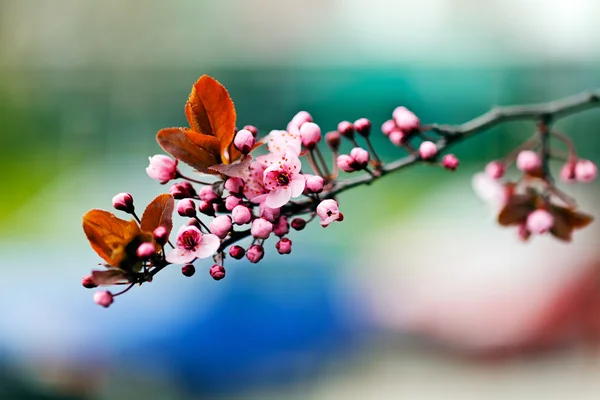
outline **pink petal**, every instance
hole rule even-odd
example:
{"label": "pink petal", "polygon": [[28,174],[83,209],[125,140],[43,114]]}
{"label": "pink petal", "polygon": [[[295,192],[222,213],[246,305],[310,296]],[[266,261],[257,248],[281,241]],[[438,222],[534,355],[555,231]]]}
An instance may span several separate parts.
{"label": "pink petal", "polygon": [[296,197],[300,196],[303,192],[305,187],[305,176],[301,175],[302,174],[298,174],[293,177],[293,178],[290,183],[289,186],[291,190],[291,197]]}
{"label": "pink petal", "polygon": [[207,258],[211,256],[216,252],[220,245],[220,239],[216,235],[210,234],[204,234],[200,243],[197,247],[194,255],[198,258]]}
{"label": "pink petal", "polygon": [[173,264],[185,264],[193,261],[196,257],[194,253],[188,250],[178,248],[174,248],[166,257],[167,261]]}
{"label": "pink petal", "polygon": [[279,208],[286,204],[290,200],[292,191],[290,187],[285,188],[281,187],[267,194],[265,203],[267,207],[274,208]]}

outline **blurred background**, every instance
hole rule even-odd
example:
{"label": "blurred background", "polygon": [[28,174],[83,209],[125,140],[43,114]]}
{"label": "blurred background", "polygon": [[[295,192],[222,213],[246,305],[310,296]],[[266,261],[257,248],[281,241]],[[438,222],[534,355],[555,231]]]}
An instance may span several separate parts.
{"label": "blurred background", "polygon": [[[283,128],[298,110],[308,110],[325,131],[335,129],[339,121],[368,117],[379,127],[399,104],[412,109],[424,122],[461,123],[498,104],[545,101],[597,87],[600,81],[600,3],[596,0],[316,0],[294,1],[260,0],[160,1],[0,0],[0,270],[0,399],[394,399],[399,398],[456,399],[597,399],[600,394],[600,280],[599,225],[576,233],[574,243],[566,245],[542,236],[522,245],[514,232],[495,225],[490,209],[473,194],[470,178],[490,160],[503,155],[534,132],[532,123],[508,123],[453,148],[463,163],[455,174],[422,165],[339,197],[345,221],[324,230],[317,223],[291,237],[295,244],[291,256],[277,256],[271,239],[264,262],[254,266],[242,260],[228,265],[228,279],[215,283],[207,273],[209,265],[198,263],[198,274],[189,280],[176,269],[164,271],[152,284],[123,296],[108,310],[96,306],[79,280],[101,261],[89,246],[81,229],[81,216],[90,208],[110,209],[113,194],[129,190],[139,207],[167,189],[146,176],[147,157],[161,152],[153,137],[161,127],[185,125],[183,106],[194,80],[208,73],[226,85],[235,103],[239,125],[254,124],[263,132]],[[593,110],[559,121],[558,126],[574,138],[582,156],[600,163],[599,112]],[[598,184],[567,187],[587,212],[600,216]],[[376,131],[374,143],[385,161],[403,154]]]}

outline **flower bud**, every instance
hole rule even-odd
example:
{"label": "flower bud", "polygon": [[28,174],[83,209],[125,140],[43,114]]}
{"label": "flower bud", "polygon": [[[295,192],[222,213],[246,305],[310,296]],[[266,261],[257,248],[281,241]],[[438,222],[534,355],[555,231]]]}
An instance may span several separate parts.
{"label": "flower bud", "polygon": [[220,265],[216,264],[210,268],[209,272],[212,278],[217,281],[223,279],[225,276],[226,272],[224,267]]}
{"label": "flower bud", "polygon": [[302,143],[306,148],[310,150],[315,148],[317,144],[321,139],[321,131],[320,127],[316,124],[311,122],[306,122],[300,126],[300,136]]}
{"label": "flower bud", "polygon": [[233,258],[237,260],[239,260],[244,257],[245,253],[245,249],[238,245],[234,245],[229,248],[229,255]]}
{"label": "flower bud", "polygon": [[434,158],[437,154],[438,150],[437,151],[437,147],[433,142],[429,141],[425,141],[420,144],[419,151],[419,153],[422,159],[427,160]]}
{"label": "flower bud", "polygon": [[215,192],[214,191],[212,186],[210,185],[205,185],[207,186],[203,186],[199,193],[199,196],[200,200],[208,202],[213,202],[219,198]]}
{"label": "flower bud", "polygon": [[280,255],[281,254],[290,254],[291,252],[291,247],[292,243],[290,239],[286,238],[281,238],[276,244],[276,248]]}
{"label": "flower bud", "polygon": [[561,168],[560,175],[561,180],[568,183],[572,183],[576,181],[576,177],[575,172],[576,163],[574,162],[569,161]]}
{"label": "flower bud", "polygon": [[292,228],[297,231],[300,231],[304,229],[306,225],[306,221],[304,219],[300,218],[296,218],[292,220],[291,225]]}
{"label": "flower bud", "polygon": [[192,264],[185,264],[181,269],[182,274],[187,277],[190,277],[194,275],[196,271],[194,265]]}
{"label": "flower bud", "polygon": [[234,141],[234,145],[238,150],[244,154],[248,154],[252,149],[255,143],[255,138],[253,134],[248,130],[242,129],[235,135]]}
{"label": "flower bud", "polygon": [[404,145],[409,137],[406,133],[400,130],[396,129],[395,129],[390,132],[389,137],[390,141],[396,146],[400,147],[400,146]]}
{"label": "flower bud", "polygon": [[303,124],[309,122],[313,122],[313,118],[312,117],[308,112],[304,111],[300,111],[293,117],[290,123],[289,123],[287,127],[287,131],[290,132],[294,131],[295,129],[299,129]]}
{"label": "flower bud", "polygon": [[170,188],[170,192],[176,200],[177,199],[191,198],[196,196],[197,194],[194,188],[190,182],[184,181],[185,182],[177,183],[173,184]]}
{"label": "flower bud", "polygon": [[267,239],[273,231],[273,224],[270,222],[262,218],[257,218],[252,222],[251,231],[252,236],[256,238],[263,239]]}
{"label": "flower bud", "polygon": [[443,157],[442,162],[443,167],[451,171],[455,171],[458,167],[460,163],[460,162],[457,157],[453,154],[448,154]]}
{"label": "flower bud", "polygon": [[538,209],[529,214],[526,221],[526,227],[529,232],[536,234],[543,234],[549,231],[553,227],[554,223],[554,217],[547,211],[543,209]]}
{"label": "flower bud", "polygon": [[242,128],[244,130],[250,131],[252,134],[255,139],[257,137],[259,132],[258,133],[258,128],[252,125],[247,125]]}
{"label": "flower bud", "polygon": [[368,151],[364,149],[359,147],[355,147],[350,151],[350,156],[353,160],[353,167],[356,169],[363,169],[367,167],[370,157]]}
{"label": "flower bud", "polygon": [[394,121],[392,120],[388,120],[384,122],[381,127],[382,133],[387,136],[389,136],[393,131],[397,129],[397,128]]}
{"label": "flower bud", "polygon": [[222,215],[224,216],[219,216],[212,220],[209,225],[209,229],[211,233],[212,233],[221,239],[224,239],[228,234],[232,227],[232,222],[230,216],[226,215]]}
{"label": "flower bud", "polygon": [[232,216],[233,220],[236,224],[241,225],[246,224],[250,222],[252,218],[252,214],[249,208],[243,205],[237,205],[232,211]]}
{"label": "flower bud", "polygon": [[418,117],[413,113],[405,107],[397,107],[393,112],[393,118],[396,125],[399,129],[406,132],[410,132],[416,130],[420,128],[420,121]]}
{"label": "flower bud", "polygon": [[277,220],[275,224],[273,226],[273,232],[276,236],[281,237],[287,234],[289,231],[290,226],[285,216],[280,216]]}
{"label": "flower bud", "polygon": [[149,177],[158,181],[164,184],[170,180],[175,179],[178,175],[177,164],[178,166],[178,160],[174,159],[164,155],[156,155],[149,158],[150,163],[146,170]]}
{"label": "flower bud", "polygon": [[320,222],[323,227],[326,227],[333,222],[343,220],[343,215],[340,213],[338,204],[335,200],[331,199],[325,199],[317,206],[316,211],[321,220]]}
{"label": "flower bud", "polygon": [[339,132],[337,131],[331,131],[333,132],[329,132],[325,135],[325,139],[328,145],[333,151],[337,151],[339,149],[341,142],[341,136]]}
{"label": "flower bud", "polygon": [[134,214],[134,210],[133,197],[128,193],[120,193],[113,197],[112,201],[113,207],[117,210],[119,210],[130,214]]}
{"label": "flower bud", "polygon": [[355,121],[353,126],[357,133],[366,138],[370,135],[372,125],[371,124],[370,120],[369,120],[365,118],[361,118],[356,121]]}
{"label": "flower bud", "polygon": [[227,211],[232,211],[236,206],[241,204],[242,203],[242,199],[238,197],[231,195],[226,197],[225,202],[225,207]]}
{"label": "flower bud", "polygon": [[579,160],[575,166],[575,176],[578,181],[584,183],[589,183],[595,180],[597,173],[597,167],[592,161],[588,160]]}
{"label": "flower bud", "polygon": [[226,180],[224,185],[225,189],[229,191],[230,194],[235,195],[241,195],[243,191],[244,185],[244,183],[242,179],[237,177],[233,177]]}
{"label": "flower bud", "polygon": [[272,223],[274,223],[279,216],[280,214],[280,208],[272,208],[267,206],[263,203],[260,208],[260,217]]}
{"label": "flower bud", "polygon": [[343,136],[351,140],[354,138],[354,126],[351,122],[347,121],[343,121],[338,124],[338,132]]}
{"label": "flower bud", "polygon": [[143,260],[149,259],[151,257],[156,253],[156,248],[153,243],[148,242],[144,242],[137,248],[136,253],[139,258]]}
{"label": "flower bud", "polygon": [[95,283],[92,275],[88,275],[83,277],[82,282],[83,287],[90,289],[97,287],[96,283]]}
{"label": "flower bud", "polygon": [[349,172],[354,172],[355,170],[353,166],[354,162],[354,160],[351,156],[346,154],[342,154],[337,157],[337,164],[340,169],[346,172],[351,173]]}
{"label": "flower bud", "polygon": [[251,245],[246,252],[246,256],[248,260],[252,263],[257,263],[263,259],[264,255],[264,249],[262,245],[258,245],[254,244],[256,245]]}
{"label": "flower bud", "polygon": [[526,223],[520,223],[517,229],[517,234],[520,240],[523,241],[527,241],[531,235],[531,233],[527,228],[527,227]]}
{"label": "flower bud", "polygon": [[493,179],[499,179],[503,177],[505,172],[505,166],[502,162],[498,161],[490,161],[486,166],[485,170],[485,174],[489,177]]}
{"label": "flower bud", "polygon": [[105,308],[108,308],[113,302],[114,301],[113,296],[110,291],[101,291],[94,293],[94,294],[93,298],[95,303]]}
{"label": "flower bud", "polygon": [[323,191],[324,185],[324,181],[322,177],[315,175],[305,175],[306,179],[306,188],[309,192],[310,193],[320,193]]}
{"label": "flower bud", "polygon": [[177,211],[180,216],[184,217],[188,217],[192,218],[196,216],[196,211],[195,204],[192,200],[188,199],[183,199],[178,202],[177,207]]}
{"label": "flower bud", "polygon": [[205,201],[200,201],[199,206],[198,208],[200,212],[208,216],[214,216],[215,214],[215,210],[212,203]]}
{"label": "flower bud", "polygon": [[153,235],[155,242],[163,247],[167,242],[168,240],[168,233],[167,229],[163,226],[159,226],[154,230]]}
{"label": "flower bud", "polygon": [[523,172],[528,173],[535,173],[541,170],[542,165],[542,161],[540,157],[536,152],[529,150],[524,150],[526,151],[521,151],[517,157],[516,164],[517,168]]}

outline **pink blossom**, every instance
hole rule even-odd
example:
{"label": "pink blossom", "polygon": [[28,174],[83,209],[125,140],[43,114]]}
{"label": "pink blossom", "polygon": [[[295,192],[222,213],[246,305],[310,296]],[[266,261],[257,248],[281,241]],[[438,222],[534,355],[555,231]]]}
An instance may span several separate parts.
{"label": "pink blossom", "polygon": [[542,166],[542,161],[540,157],[536,152],[529,150],[524,150],[526,151],[521,151],[517,157],[516,164],[517,168],[522,171],[528,173],[534,173],[540,170]]}
{"label": "pink blossom", "polygon": [[308,112],[304,111],[299,111],[292,119],[288,125],[287,127],[287,131],[290,132],[298,133],[298,131],[303,124],[307,122],[313,122],[313,118],[312,117]]}
{"label": "pink blossom", "polygon": [[278,219],[280,215],[280,208],[273,208],[269,207],[264,203],[263,202],[260,206],[259,211],[259,216],[264,219],[272,223],[276,221],[277,217]]}
{"label": "pink blossom", "polygon": [[128,193],[120,193],[113,197],[112,201],[113,207],[117,210],[123,211],[130,214],[134,212],[133,197]]}
{"label": "pink blossom", "polygon": [[321,131],[320,127],[316,124],[311,122],[306,122],[300,126],[299,132],[302,143],[307,149],[314,149],[319,141],[321,140]]}
{"label": "pink blossom", "polygon": [[522,223],[520,224],[519,225],[517,231],[518,236],[521,241],[527,241],[531,235],[531,232],[528,230],[527,225],[526,223]]}
{"label": "pink blossom", "polygon": [[587,183],[591,182],[596,179],[597,173],[597,167],[592,161],[588,160],[579,160],[575,166],[575,175],[576,179],[580,182]]}
{"label": "pink blossom", "polygon": [[506,204],[508,197],[505,186],[499,181],[490,177],[488,174],[482,172],[475,175],[472,180],[472,186],[477,195],[485,202],[491,205],[494,210],[500,210]]}
{"label": "pink blossom", "polygon": [[252,263],[258,263],[264,256],[264,249],[262,245],[258,245],[254,244],[256,245],[251,245],[246,252],[246,256],[248,260]]}
{"label": "pink blossom", "polygon": [[442,161],[442,165],[447,169],[451,171],[453,171],[457,169],[460,163],[460,162],[457,157],[453,154],[448,154],[443,157]]}
{"label": "pink blossom", "polygon": [[341,213],[339,212],[339,208],[338,204],[335,200],[329,199],[324,200],[318,205],[316,210],[317,214],[321,219],[320,223],[324,227],[326,227],[333,222],[334,222],[343,218]]}
{"label": "pink blossom", "polygon": [[234,208],[242,202],[242,199],[238,197],[230,195],[231,196],[227,196],[225,200],[225,207],[228,211],[232,211],[233,209]]}
{"label": "pink blossom", "polygon": [[394,121],[395,120],[386,120],[382,125],[381,129],[383,134],[387,136],[389,136],[392,131],[396,130],[396,125]]}
{"label": "pink blossom", "polygon": [[356,147],[351,150],[350,156],[354,160],[353,165],[355,169],[364,169],[368,164],[370,157],[368,151],[360,147]]}
{"label": "pink blossom", "polygon": [[368,137],[370,135],[372,124],[371,126],[371,121],[366,118],[361,118],[357,120],[356,120],[353,125],[356,132],[360,135],[364,137]]}
{"label": "pink blossom", "polygon": [[163,226],[158,226],[153,232],[153,237],[157,244],[162,245],[166,244],[168,240],[168,233],[167,229]]}
{"label": "pink blossom", "polygon": [[332,132],[328,132],[325,136],[325,139],[328,145],[333,151],[337,151],[339,149],[341,142],[341,136],[339,132],[337,131],[330,131]]}
{"label": "pink blossom", "polygon": [[266,168],[263,174],[264,186],[268,192],[265,199],[265,204],[269,207],[274,208],[278,208],[289,202],[290,198],[301,196],[305,186],[305,177],[300,173],[301,163],[298,157],[291,153],[286,153],[276,162],[272,162],[270,166]]}
{"label": "pink blossom", "polygon": [[247,130],[251,132],[255,139],[257,137],[258,133],[258,128],[252,125],[247,125],[242,128],[245,130]]}
{"label": "pink blossom", "polygon": [[324,181],[322,177],[315,175],[309,175],[305,174],[306,182],[306,189],[311,193],[320,193],[323,191],[324,185]]}
{"label": "pink blossom", "polygon": [[247,154],[251,151],[254,146],[255,142],[255,136],[248,130],[242,129],[236,133],[233,144],[242,154]]}
{"label": "pink blossom", "polygon": [[229,255],[233,258],[237,260],[243,258],[245,254],[245,249],[238,245],[234,245],[229,248]]}
{"label": "pink blossom", "polygon": [[170,252],[166,257],[167,261],[173,264],[183,264],[191,262],[197,258],[207,258],[211,256],[216,252],[220,245],[220,241],[218,237],[212,234],[202,234],[200,230],[195,226],[183,226],[179,231],[177,237],[177,247]]}
{"label": "pink blossom", "polygon": [[499,179],[503,177],[505,172],[505,164],[499,161],[491,161],[486,165],[485,172],[490,178],[495,179]]}
{"label": "pink blossom", "polygon": [[215,218],[210,222],[209,227],[210,232],[221,239],[225,238],[228,234],[232,227],[232,221],[230,216],[226,215],[222,215]]}
{"label": "pink blossom", "polygon": [[252,217],[252,214],[249,208],[243,205],[237,205],[232,211],[232,216],[233,220],[236,224],[241,225],[245,224],[251,221]]}
{"label": "pink blossom", "polygon": [[280,216],[274,224],[273,227],[273,232],[276,236],[281,237],[289,233],[290,226],[285,216]]}
{"label": "pink blossom", "polygon": [[568,183],[571,183],[576,181],[576,177],[575,172],[576,163],[574,162],[569,161],[561,168],[560,175],[561,180]]}
{"label": "pink blossom", "polygon": [[438,150],[437,151],[437,147],[434,142],[429,141],[425,141],[420,144],[419,151],[420,157],[426,160],[434,158],[437,154]]}
{"label": "pink blossom", "polygon": [[395,129],[390,132],[389,137],[390,141],[396,146],[400,147],[401,146],[405,143],[409,136],[404,132],[398,129]]}
{"label": "pink blossom", "polygon": [[529,232],[536,234],[543,234],[549,231],[553,227],[554,223],[554,217],[547,211],[543,209],[538,209],[529,214],[526,221],[526,227]]}
{"label": "pink blossom", "polygon": [[299,128],[295,132],[291,132],[278,130],[271,131],[267,140],[267,148],[270,153],[292,153],[299,157],[301,150],[301,146],[302,142],[300,137]]}
{"label": "pink blossom", "polygon": [[416,130],[420,128],[420,121],[418,117],[412,112],[405,107],[397,107],[393,112],[393,118],[397,127],[401,130],[406,132],[410,132]]}
{"label": "pink blossom", "polygon": [[234,195],[238,195],[242,194],[244,183],[242,179],[237,177],[233,177],[226,180],[224,186],[227,191],[231,192],[229,193]]}
{"label": "pink blossom", "polygon": [[195,197],[197,194],[193,186],[187,180],[182,182],[173,184],[170,188],[170,192],[172,196],[176,199],[181,199]]}
{"label": "pink blossom", "polygon": [[179,173],[177,168],[178,160],[174,159],[164,155],[156,155],[149,158],[150,163],[146,170],[149,177],[158,181],[164,184],[170,180],[175,179]]}
{"label": "pink blossom", "polygon": [[196,210],[195,203],[190,199],[183,199],[178,202],[177,207],[177,211],[180,216],[184,217],[188,217],[192,218],[196,216]]}
{"label": "pink blossom", "polygon": [[214,280],[220,280],[224,278],[226,274],[226,271],[224,267],[220,265],[216,264],[210,268],[209,272],[211,276]]}
{"label": "pink blossom", "polygon": [[263,239],[267,239],[273,231],[273,224],[270,222],[262,218],[257,218],[252,222],[251,231],[252,236],[256,238]]}
{"label": "pink blossom", "polygon": [[108,308],[113,302],[114,301],[113,296],[110,291],[101,291],[94,293],[93,297],[95,303],[105,308]]}
{"label": "pink blossom", "polygon": [[276,248],[279,254],[290,254],[291,252],[291,248],[292,242],[290,239],[286,238],[281,238],[276,244]]}
{"label": "pink blossom", "polygon": [[212,186],[210,185],[205,185],[207,186],[203,186],[199,193],[199,198],[203,201],[209,202],[213,202],[219,198],[215,192],[214,191]]}
{"label": "pink blossom", "polygon": [[154,244],[149,242],[145,242],[140,245],[136,251],[136,255],[141,259],[147,259],[153,256],[156,252],[156,248]]}
{"label": "pink blossom", "polygon": [[204,201],[200,201],[198,208],[199,211],[204,214],[210,216],[214,216],[215,214],[215,210],[212,203],[210,202]]}
{"label": "pink blossom", "polygon": [[347,121],[343,121],[338,124],[338,132],[343,136],[349,139],[353,139],[354,137],[354,126],[351,122]]}
{"label": "pink blossom", "polygon": [[86,275],[88,276],[84,276],[82,280],[82,285],[86,288],[91,289],[97,287],[97,286],[92,275]]}
{"label": "pink blossom", "polygon": [[355,171],[355,170],[354,166],[353,168],[354,160],[351,156],[346,154],[343,154],[338,156],[336,161],[339,168],[346,172],[350,173]]}

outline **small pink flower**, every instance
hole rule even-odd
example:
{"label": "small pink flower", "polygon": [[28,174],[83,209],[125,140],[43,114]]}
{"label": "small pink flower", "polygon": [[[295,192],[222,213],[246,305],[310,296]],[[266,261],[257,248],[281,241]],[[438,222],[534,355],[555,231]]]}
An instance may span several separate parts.
{"label": "small pink flower", "polygon": [[82,284],[84,287],[89,289],[96,288],[97,286],[92,275],[86,275],[88,276],[84,276],[82,280]]}
{"label": "small pink flower", "polygon": [[521,151],[517,157],[516,164],[517,168],[523,172],[528,173],[533,173],[537,172],[541,169],[542,165],[542,161],[540,157],[536,152],[529,150],[524,150],[526,151]]}
{"label": "small pink flower", "polygon": [[139,258],[144,260],[149,258],[153,256],[156,252],[156,248],[154,244],[149,242],[145,242],[140,245],[136,251],[136,253]]}
{"label": "small pink flower", "polygon": [[314,149],[319,141],[321,140],[321,131],[320,127],[316,124],[311,122],[306,122],[300,126],[299,132],[302,143],[307,149]]}
{"label": "small pink flower", "polygon": [[316,210],[317,214],[321,219],[320,223],[324,227],[326,227],[333,222],[334,222],[343,218],[341,213],[339,212],[339,208],[338,204],[335,200],[329,199],[324,200],[318,205]]}
{"label": "small pink flower", "polygon": [[235,259],[238,260],[239,260],[244,257],[245,253],[245,249],[238,245],[234,245],[230,247],[229,252],[230,256]]}
{"label": "small pink flower", "polygon": [[299,132],[300,126],[294,131],[290,131],[272,130],[268,136],[267,143],[268,152],[277,154],[282,153],[291,153],[297,156],[300,155],[302,143]]}
{"label": "small pink flower", "polygon": [[219,198],[215,192],[214,191],[212,186],[210,185],[205,185],[207,186],[203,186],[199,193],[199,196],[200,200],[208,202],[213,202]]}
{"label": "small pink flower", "polygon": [[267,239],[273,231],[273,224],[270,222],[262,218],[257,218],[252,222],[251,229],[251,234],[256,238],[263,239]]}
{"label": "small pink flower", "polygon": [[233,209],[234,208],[242,202],[242,199],[238,197],[231,195],[226,197],[225,202],[225,207],[228,211],[232,211]]}
{"label": "small pink flower", "polygon": [[281,237],[289,233],[290,226],[285,216],[280,216],[274,224],[273,227],[273,232],[276,236]]}
{"label": "small pink flower", "polygon": [[426,160],[434,158],[437,154],[438,150],[437,151],[437,147],[434,142],[429,141],[425,141],[420,144],[419,151],[420,157]]}
{"label": "small pink flower", "polygon": [[149,158],[150,163],[146,170],[149,177],[158,181],[164,184],[171,180],[176,178],[179,173],[177,168],[178,160],[174,159],[164,155],[156,155]]}
{"label": "small pink flower", "polygon": [[507,190],[503,184],[499,181],[490,177],[488,174],[481,172],[473,176],[472,184],[473,188],[476,193],[482,200],[491,205],[494,210],[499,210],[504,207],[508,200]]}
{"label": "small pink flower", "polygon": [[276,244],[276,248],[279,254],[290,254],[291,252],[291,248],[292,242],[290,239],[286,238],[281,238]]}
{"label": "small pink flower", "polygon": [[339,168],[346,172],[350,173],[355,171],[355,170],[354,166],[353,168],[354,160],[351,156],[346,154],[343,154],[338,156],[336,161]]}
{"label": "small pink flower", "polygon": [[485,172],[486,175],[493,179],[499,179],[503,177],[505,172],[505,166],[502,162],[498,161],[491,161],[486,165]]}
{"label": "small pink flower", "polygon": [[243,205],[237,205],[232,211],[232,216],[233,220],[236,224],[241,225],[245,224],[251,221],[252,217],[252,214],[249,208]]}
{"label": "small pink flower", "polygon": [[167,261],[173,264],[185,264],[191,262],[197,258],[207,258],[211,256],[216,252],[220,245],[220,241],[218,237],[212,234],[202,234],[200,230],[194,226],[183,226],[178,233],[177,238],[177,247],[170,252],[166,257]]}
{"label": "small pink flower", "polygon": [[236,133],[233,144],[242,154],[247,154],[251,151],[254,146],[255,142],[255,138],[253,134],[248,130],[242,129]]}
{"label": "small pink flower", "polygon": [[399,147],[403,145],[407,140],[409,136],[404,132],[398,129],[395,129],[390,132],[389,137],[390,140],[394,145]]}
{"label": "small pink flower", "polygon": [[94,293],[93,297],[95,303],[105,308],[108,308],[113,302],[114,301],[113,296],[110,291],[101,291]]}
{"label": "small pink flower", "polygon": [[209,272],[211,276],[214,280],[220,280],[224,278],[226,274],[226,271],[224,267],[220,265],[216,264],[210,268]]}
{"label": "small pink flower", "polygon": [[448,154],[443,157],[442,162],[443,167],[451,171],[455,171],[458,167],[460,163],[460,162],[457,157],[453,154]]}
{"label": "small pink flower", "polygon": [[416,130],[420,128],[420,121],[418,117],[413,113],[405,107],[397,107],[393,112],[393,118],[397,127],[401,130],[406,132],[410,132]]}
{"label": "small pink flower", "polygon": [[311,115],[306,111],[300,111],[294,116],[290,122],[287,127],[287,131],[289,132],[293,132],[297,133],[301,126],[305,123],[309,122],[313,122],[313,119]]}
{"label": "small pink flower", "polygon": [[563,182],[572,183],[576,181],[576,177],[575,172],[576,163],[574,162],[570,162],[570,161],[563,165],[560,172],[560,177]]}
{"label": "small pink flower", "polygon": [[324,181],[322,177],[315,175],[309,175],[305,174],[306,180],[306,189],[311,193],[320,193],[323,191],[324,185]]}
{"label": "small pink flower", "polygon": [[332,150],[336,151],[339,149],[341,142],[341,136],[339,132],[337,131],[330,131],[332,132],[328,132],[325,136],[325,139],[328,145]]}
{"label": "small pink flower", "polygon": [[538,209],[529,214],[526,221],[526,227],[529,232],[536,234],[543,234],[549,231],[553,227],[554,223],[554,217],[547,211],[542,209]]}
{"label": "small pink flower", "polygon": [[210,222],[209,227],[210,232],[215,235],[221,239],[224,239],[228,234],[232,227],[232,221],[230,216],[226,215],[222,215],[217,217]]}
{"label": "small pink flower", "polygon": [[592,161],[588,160],[579,160],[575,166],[575,176],[578,181],[584,183],[589,183],[595,180],[598,170],[596,165]]}
{"label": "small pink flower", "polygon": [[198,208],[199,211],[204,214],[208,216],[214,216],[215,214],[215,210],[213,204],[210,202],[204,201],[200,201]]}
{"label": "small pink flower", "polygon": [[338,132],[343,136],[349,139],[353,139],[354,137],[354,126],[351,122],[347,121],[343,121],[338,124]]}
{"label": "small pink flower", "polygon": [[245,130],[247,130],[251,132],[255,139],[258,135],[258,128],[252,125],[247,125],[242,128]]}
{"label": "small pink flower", "polygon": [[291,153],[285,153],[278,162],[273,162],[270,166],[266,168],[263,174],[264,186],[268,192],[265,199],[265,204],[269,207],[274,208],[278,208],[289,202],[290,198],[302,195],[305,185],[305,177],[300,173],[301,167],[301,163],[298,157]]}
{"label": "small pink flower", "polygon": [[386,120],[382,125],[381,129],[383,134],[387,136],[389,136],[392,131],[396,130],[396,125],[394,121],[395,120]]}
{"label": "small pink flower", "polygon": [[371,129],[372,126],[371,121],[366,118],[361,118],[357,120],[356,120],[353,125],[356,132],[360,135],[364,137],[368,137],[370,135]]}
{"label": "small pink flower", "polygon": [[356,147],[351,150],[350,155],[353,160],[353,167],[358,170],[364,169],[368,164],[370,157],[368,151],[360,147]]}
{"label": "small pink flower", "polygon": [[181,199],[195,197],[197,194],[193,186],[189,182],[185,181],[184,182],[178,183],[173,184],[170,188],[170,194],[176,199]]}
{"label": "small pink flower", "polygon": [[276,220],[280,215],[280,208],[273,208],[269,207],[264,203],[262,203],[259,208],[259,217],[260,217],[272,223],[274,223]]}
{"label": "small pink flower", "polygon": [[168,240],[168,233],[167,229],[163,226],[159,226],[154,230],[153,234],[154,240],[155,240],[157,244],[162,245],[166,244]]}
{"label": "small pink flower", "polygon": [[227,179],[224,185],[225,189],[229,191],[231,193],[229,194],[238,195],[242,194],[244,185],[244,183],[242,179],[237,177],[235,177]]}
{"label": "small pink flower", "polygon": [[252,263],[257,263],[263,259],[264,255],[264,249],[262,245],[258,245],[254,244],[256,245],[251,245],[246,252],[246,256],[248,260]]}
{"label": "small pink flower", "polygon": [[120,193],[113,197],[112,201],[113,207],[117,210],[123,211],[130,214],[134,212],[134,206],[133,197],[128,193]]}
{"label": "small pink flower", "polygon": [[193,218],[193,217],[197,216],[195,203],[190,199],[183,199],[178,202],[177,207],[177,211],[180,216]]}

